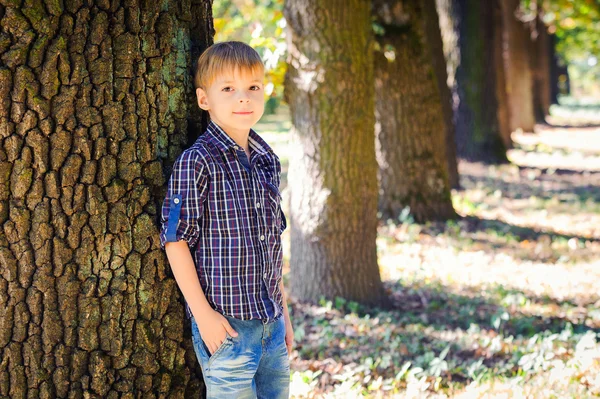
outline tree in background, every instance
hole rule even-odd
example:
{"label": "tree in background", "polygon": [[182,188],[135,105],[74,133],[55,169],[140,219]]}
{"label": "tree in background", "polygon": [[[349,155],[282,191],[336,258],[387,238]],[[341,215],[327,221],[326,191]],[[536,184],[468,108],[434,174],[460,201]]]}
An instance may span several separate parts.
{"label": "tree in background", "polygon": [[[600,5],[599,1],[579,0],[544,0],[540,2],[533,0],[523,0],[521,6],[521,12],[526,20],[533,20],[538,13],[550,33],[551,91],[551,98],[555,101],[559,84],[564,94],[569,92],[569,75],[573,75],[575,83],[575,96],[600,96],[600,64],[599,60],[600,48]],[[551,53],[555,51],[556,57]],[[567,65],[569,70],[565,70]]]}
{"label": "tree in background", "polygon": [[194,96],[191,68],[192,60],[212,41],[212,21],[209,1],[182,2],[174,0],[147,2],[142,6],[123,6],[105,1],[83,2],[66,0],[61,2],[30,3],[26,6],[0,5],[0,324],[0,397],[16,398],[90,397],[97,398],[138,397],[191,397],[202,389],[188,330],[184,328],[184,310],[174,278],[170,278],[167,259],[159,245],[158,232],[160,208],[166,189],[164,165],[171,165],[184,146],[188,129],[192,137],[198,134],[201,123]]}
{"label": "tree in background", "polygon": [[458,162],[456,148],[456,142],[453,110],[452,101],[452,94],[447,83],[448,77],[446,62],[440,28],[440,20],[437,12],[435,9],[435,1],[427,4],[424,15],[425,31],[427,35],[427,47],[430,51],[432,59],[432,65],[435,72],[437,86],[441,100],[442,109],[444,117],[446,154],[448,166],[448,172],[450,187],[456,189],[460,188],[458,169]]}
{"label": "tree in background", "polygon": [[543,21],[543,16],[542,1],[539,0],[530,4],[533,17],[530,22],[530,36],[531,38],[529,52],[530,58],[530,65],[532,73],[533,83],[532,91],[534,116],[536,121],[541,123],[545,122],[545,116],[549,114],[551,100],[550,85],[551,87],[550,76],[551,53],[550,48],[551,44],[547,28]]}
{"label": "tree in background", "polygon": [[561,60],[559,55],[556,51],[556,45],[557,39],[555,34],[549,34],[550,47],[550,96],[551,104],[558,104],[559,92],[559,79],[561,67]]}
{"label": "tree in background", "polygon": [[494,65],[496,76],[496,86],[497,114],[499,134],[506,149],[512,148],[513,146],[511,135],[512,131],[510,125],[510,111],[508,102],[509,100],[507,92],[505,68],[505,43],[504,24],[501,0],[493,0],[493,29],[495,33],[493,37]]}
{"label": "tree in background", "polygon": [[501,0],[503,16],[504,36],[504,59],[507,93],[509,109],[509,125],[511,132],[517,129],[532,132],[535,124],[535,119],[533,107],[533,78],[531,69],[530,52],[531,48],[529,44],[531,33],[530,28],[523,23],[520,8],[520,0]]}
{"label": "tree in background", "polygon": [[436,5],[440,19],[440,27],[444,44],[444,53],[447,61],[448,83],[453,95],[454,122],[456,130],[457,152],[459,156],[471,160],[490,162],[506,162],[506,147],[500,134],[498,118],[497,82],[494,43],[494,35],[500,33],[495,31],[494,14],[495,7],[494,1],[484,2],[473,0],[437,0]]}
{"label": "tree in background", "polygon": [[[440,57],[443,58],[438,22],[434,1],[373,0],[373,11],[376,21],[380,28],[377,37],[379,51],[375,51],[375,86],[376,144],[380,178],[380,192],[379,207],[383,217],[396,219],[407,205],[415,220],[421,222],[428,220],[444,220],[455,217],[450,195],[446,146],[447,127],[440,91],[437,82],[429,36],[438,36]],[[433,13],[428,22],[425,13]],[[433,34],[427,34],[427,29],[433,29]]]}
{"label": "tree in background", "polygon": [[288,25],[288,69],[285,82],[285,96],[291,110],[293,128],[291,132],[292,153],[288,178],[291,200],[289,217],[291,228],[291,285],[293,294],[300,299],[316,301],[322,297],[333,298],[337,296],[369,304],[379,304],[384,297],[377,261],[376,247],[377,207],[377,167],[374,144],[374,105],[373,48],[370,0],[287,0],[284,10]]}

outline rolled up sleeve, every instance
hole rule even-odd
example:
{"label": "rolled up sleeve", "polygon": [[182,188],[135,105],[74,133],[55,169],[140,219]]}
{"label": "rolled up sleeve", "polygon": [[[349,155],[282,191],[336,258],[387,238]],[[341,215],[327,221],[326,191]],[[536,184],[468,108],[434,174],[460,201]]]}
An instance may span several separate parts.
{"label": "rolled up sleeve", "polygon": [[182,153],[175,163],[169,180],[167,193],[162,206],[160,239],[161,247],[164,248],[166,243],[183,240],[187,241],[190,247],[195,247],[199,234],[199,227],[198,220],[202,214],[207,191],[208,180],[206,173],[206,168],[199,153],[195,151],[187,150]]}

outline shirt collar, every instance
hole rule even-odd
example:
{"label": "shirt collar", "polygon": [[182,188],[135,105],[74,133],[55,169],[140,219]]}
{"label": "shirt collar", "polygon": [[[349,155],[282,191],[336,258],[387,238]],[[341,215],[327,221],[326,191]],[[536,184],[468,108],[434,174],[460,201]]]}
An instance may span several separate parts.
{"label": "shirt collar", "polygon": [[[211,135],[215,144],[222,152],[226,152],[238,145],[222,128],[212,121],[210,121],[207,130]],[[271,148],[268,145],[253,129],[250,129],[249,136],[249,144],[259,155],[267,155],[268,152],[272,152]]]}

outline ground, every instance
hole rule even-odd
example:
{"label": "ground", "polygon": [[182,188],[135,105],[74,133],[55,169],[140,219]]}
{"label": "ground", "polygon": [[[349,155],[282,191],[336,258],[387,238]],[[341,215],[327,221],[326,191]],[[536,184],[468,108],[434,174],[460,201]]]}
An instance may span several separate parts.
{"label": "ground", "polygon": [[[600,106],[553,106],[546,124],[536,126],[535,133],[513,132],[515,148],[509,151],[510,164],[495,166],[459,161],[462,190],[452,190],[453,203],[461,219],[444,223],[415,224],[408,211],[397,220],[381,221],[378,231],[378,257],[382,279],[394,305],[392,309],[366,308],[343,299],[310,304],[289,299],[296,341],[291,361],[292,372],[291,393],[296,398],[546,398],[600,398],[600,150]],[[289,116],[282,112],[265,118],[257,128],[282,158],[284,206],[285,211]],[[289,271],[289,229],[283,235],[286,256],[284,272]]]}

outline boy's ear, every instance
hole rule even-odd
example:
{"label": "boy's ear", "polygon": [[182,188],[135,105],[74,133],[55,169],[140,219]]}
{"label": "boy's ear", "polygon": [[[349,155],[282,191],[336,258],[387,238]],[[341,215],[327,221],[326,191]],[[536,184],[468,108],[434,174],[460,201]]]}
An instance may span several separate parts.
{"label": "boy's ear", "polygon": [[202,109],[208,112],[209,108],[209,107],[207,95],[205,91],[201,88],[197,88],[196,91],[198,106]]}

